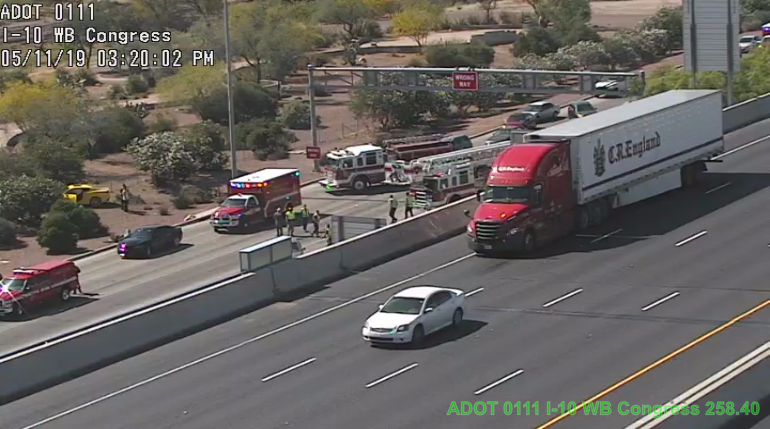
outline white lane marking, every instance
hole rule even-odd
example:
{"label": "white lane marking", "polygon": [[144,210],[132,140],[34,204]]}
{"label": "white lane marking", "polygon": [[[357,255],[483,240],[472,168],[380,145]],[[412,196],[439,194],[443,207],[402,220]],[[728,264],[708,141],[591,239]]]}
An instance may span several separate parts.
{"label": "white lane marking", "polygon": [[678,292],[674,292],[670,294],[649,304],[641,309],[641,311],[647,311],[680,295],[680,293]]}
{"label": "white lane marking", "polygon": [[370,388],[382,383],[388,380],[406,372],[419,366],[417,362],[407,366],[403,368],[376,380],[369,383],[364,387]]}
{"label": "white lane marking", "polygon": [[567,294],[553,300],[542,305],[546,308],[554,305],[571,297],[583,292],[583,288],[579,288]]}
{"label": "white lane marking", "polygon": [[727,187],[731,185],[731,181],[726,183],[709,190],[704,193],[706,195],[717,191]]}
{"label": "white lane marking", "polygon": [[770,139],[770,136],[766,136],[761,138],[745,144],[714,157],[711,159],[719,159],[723,158],[750,147],[763,142]]}
{"label": "white lane marking", "polygon": [[[667,409],[676,405],[683,405],[688,406],[720,387],[750,368],[762,360],[770,356],[770,342],[768,342],[724,368],[707,379],[665,404],[662,408]],[[646,416],[632,424],[626,427],[626,429],[648,429],[656,426],[673,415],[673,413],[665,413],[660,416],[653,413]]]}
{"label": "white lane marking", "polygon": [[601,236],[591,241],[590,244],[592,244],[603,240],[610,237],[623,231],[622,229],[617,229],[617,230]]}
{"label": "white lane marking", "polygon": [[355,298],[275,329],[200,358],[182,365],[100,397],[76,407],[64,411],[21,429],[32,429],[74,413],[159,380],[246,346],[253,343],[300,325],[372,297],[378,294],[395,288],[463,261],[476,256],[474,252],[429,270],[393,284]]}
{"label": "white lane marking", "polygon": [[506,382],[515,377],[516,377],[524,372],[521,368],[513,373],[510,374],[484,387],[474,392],[474,395],[479,395],[501,384]]}
{"label": "white lane marking", "polygon": [[477,289],[476,289],[465,294],[467,298],[481,292],[485,290],[486,289],[482,287]]}
{"label": "white lane marking", "polygon": [[708,232],[704,230],[675,244],[676,247],[679,247],[690,242],[699,238],[707,234]]}
{"label": "white lane marking", "polygon": [[[613,237],[618,239],[639,240],[644,240],[650,238],[650,236],[637,236],[617,235],[613,235]],[[576,234],[573,236],[580,238],[598,238],[602,237],[601,235],[591,234]]]}
{"label": "white lane marking", "polygon": [[294,365],[283,370],[268,376],[261,379],[262,382],[266,382],[278,377],[295,370],[314,362],[318,359],[315,358],[311,358],[307,360]]}

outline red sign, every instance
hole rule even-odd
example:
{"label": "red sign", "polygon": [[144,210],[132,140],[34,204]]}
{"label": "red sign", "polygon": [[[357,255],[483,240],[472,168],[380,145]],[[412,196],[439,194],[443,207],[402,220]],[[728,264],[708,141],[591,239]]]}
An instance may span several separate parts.
{"label": "red sign", "polygon": [[321,151],[320,147],[310,146],[306,148],[306,155],[307,159],[320,159],[321,157]]}
{"label": "red sign", "polygon": [[452,76],[453,84],[453,89],[456,90],[474,91],[478,90],[478,72],[453,72]]}

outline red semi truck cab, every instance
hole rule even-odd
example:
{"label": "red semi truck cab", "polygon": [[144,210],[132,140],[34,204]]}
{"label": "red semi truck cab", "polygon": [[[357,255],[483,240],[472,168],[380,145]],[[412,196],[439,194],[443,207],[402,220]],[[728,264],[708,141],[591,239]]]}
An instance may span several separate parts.
{"label": "red semi truck cab", "polygon": [[0,315],[19,317],[23,315],[33,308],[49,302],[61,301],[66,302],[71,298],[73,292],[79,288],[79,277],[80,269],[71,261],[50,261],[26,268],[18,268],[13,271],[12,275],[4,278],[0,282]]}
{"label": "red semi truck cab", "polygon": [[514,145],[503,151],[493,163],[485,191],[481,196],[482,204],[478,207],[467,228],[468,246],[479,253],[503,251],[532,250],[538,242],[547,240],[549,236],[569,231],[574,223],[572,191],[572,178],[569,162],[569,145],[563,142],[526,143]]}
{"label": "red semi truck cab", "polygon": [[529,252],[538,246],[576,231],[583,232],[604,222],[614,209],[637,203],[679,188],[692,186],[698,182],[712,157],[724,151],[722,120],[722,95],[720,91],[704,90],[675,90],[660,94],[581,118],[572,120],[525,135],[524,142],[507,147],[494,161],[484,191],[478,194],[481,202],[467,227],[468,246],[478,253],[517,251]]}
{"label": "red semi truck cab", "polygon": [[301,191],[300,174],[297,169],[288,169],[268,168],[231,180],[228,187],[229,196],[212,215],[210,223],[216,232],[227,231],[233,229],[245,229],[271,218],[277,207],[284,209],[301,205]]}

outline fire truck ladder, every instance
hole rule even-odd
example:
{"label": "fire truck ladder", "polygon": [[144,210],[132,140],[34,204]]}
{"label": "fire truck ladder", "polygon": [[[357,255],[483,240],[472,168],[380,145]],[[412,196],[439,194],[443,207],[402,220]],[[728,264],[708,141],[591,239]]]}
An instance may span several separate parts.
{"label": "fire truck ladder", "polygon": [[480,161],[485,161],[492,160],[504,150],[511,145],[509,141],[500,143],[473,148],[422,158],[416,161],[421,167],[422,174],[427,175],[432,175],[439,171],[444,172],[451,167],[457,167],[459,164],[468,163],[472,165]]}
{"label": "fire truck ladder", "polygon": [[409,137],[389,139],[382,141],[381,146],[386,147],[395,144],[416,143],[441,140],[446,135],[438,133],[438,134],[425,135]]}

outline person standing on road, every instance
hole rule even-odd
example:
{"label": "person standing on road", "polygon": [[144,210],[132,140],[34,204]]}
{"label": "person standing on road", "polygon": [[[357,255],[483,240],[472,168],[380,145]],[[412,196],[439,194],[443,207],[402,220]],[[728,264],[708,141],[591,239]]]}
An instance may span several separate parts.
{"label": "person standing on road", "polygon": [[312,236],[317,237],[321,236],[320,235],[320,230],[319,232],[321,216],[320,211],[321,210],[316,210],[312,217],[313,229]]}
{"label": "person standing on road", "polygon": [[276,232],[277,236],[279,237],[283,235],[284,219],[284,215],[280,207],[277,207],[275,212],[273,216],[275,224]]}
{"label": "person standing on road", "polygon": [[398,203],[396,199],[395,199],[393,195],[390,195],[388,201],[390,209],[389,210],[389,215],[391,219],[391,223],[396,223],[397,221],[396,212],[398,207]]}
{"label": "person standing on road", "polygon": [[289,236],[293,237],[294,235],[294,229],[296,217],[296,215],[294,212],[293,208],[291,208],[286,211],[286,222]]}
{"label": "person standing on road", "polygon": [[410,192],[406,192],[405,209],[404,215],[406,219],[412,216],[413,216],[414,197],[413,196]]}
{"label": "person standing on road", "polygon": [[333,239],[332,235],[331,226],[330,224],[327,224],[325,228],[325,236],[327,244],[327,246],[331,246],[333,243]]}
{"label": "person standing on road", "polygon": [[303,205],[303,207],[300,214],[303,230],[306,234],[307,233],[307,229],[310,218],[310,213],[308,208],[307,205]]}
{"label": "person standing on road", "polygon": [[124,183],[119,193],[120,204],[121,206],[121,210],[125,212],[128,212],[129,204],[129,194],[127,186]]}

